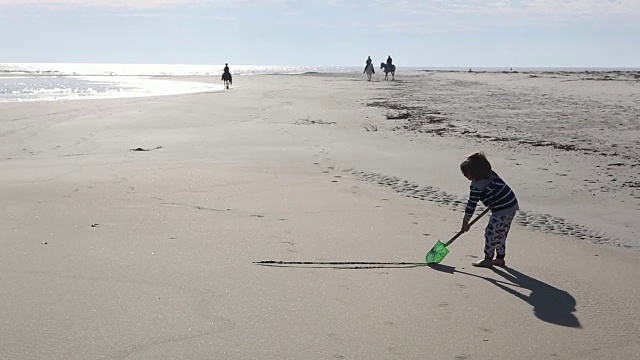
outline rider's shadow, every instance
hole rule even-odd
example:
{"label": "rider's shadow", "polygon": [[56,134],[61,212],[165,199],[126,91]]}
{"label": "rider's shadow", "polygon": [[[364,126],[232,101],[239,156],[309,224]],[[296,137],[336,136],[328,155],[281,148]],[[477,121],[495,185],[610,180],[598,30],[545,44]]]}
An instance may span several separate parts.
{"label": "rider's shadow", "polygon": [[[567,292],[524,274],[512,268],[506,267],[501,270],[493,268],[494,273],[504,278],[508,283],[494,279],[457,270],[453,267],[440,265],[430,266],[436,270],[448,273],[459,273],[482,278],[492,283],[496,286],[530,304],[533,308],[534,313],[537,318],[546,322],[562,326],[577,328],[581,328],[580,322],[573,313],[576,311],[576,301],[574,297]],[[521,288],[527,289],[532,292],[528,295],[523,294],[509,287],[514,285]]]}

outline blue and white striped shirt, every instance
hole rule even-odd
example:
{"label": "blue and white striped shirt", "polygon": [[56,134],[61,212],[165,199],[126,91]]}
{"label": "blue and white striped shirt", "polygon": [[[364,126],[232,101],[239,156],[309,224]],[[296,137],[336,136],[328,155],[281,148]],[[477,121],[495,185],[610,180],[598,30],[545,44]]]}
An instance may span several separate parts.
{"label": "blue and white striped shirt", "polygon": [[465,212],[465,219],[471,218],[475,210],[479,200],[492,211],[492,214],[500,215],[515,212],[519,208],[517,199],[514,192],[510,188],[493,170],[490,178],[471,182],[469,197]]}

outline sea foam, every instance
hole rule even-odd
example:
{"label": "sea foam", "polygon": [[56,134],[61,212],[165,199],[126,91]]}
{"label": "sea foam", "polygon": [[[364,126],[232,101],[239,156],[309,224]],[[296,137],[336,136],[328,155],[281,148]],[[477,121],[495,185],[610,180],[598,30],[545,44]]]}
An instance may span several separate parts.
{"label": "sea foam", "polygon": [[27,76],[6,76],[0,78],[0,102],[17,102],[100,99],[176,95],[219,91],[223,90],[223,85],[196,82],[125,76]]}

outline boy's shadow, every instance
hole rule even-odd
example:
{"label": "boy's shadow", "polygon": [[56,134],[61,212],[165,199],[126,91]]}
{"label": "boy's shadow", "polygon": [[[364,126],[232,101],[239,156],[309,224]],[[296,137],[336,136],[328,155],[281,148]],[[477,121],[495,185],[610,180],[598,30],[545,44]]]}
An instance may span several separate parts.
{"label": "boy's shadow", "polygon": [[524,288],[532,291],[528,296],[521,293],[508,286],[503,282],[490,278],[455,270],[455,268],[444,265],[431,265],[433,269],[449,273],[459,273],[482,278],[492,283],[503,290],[517,297],[530,304],[533,308],[534,313],[537,318],[546,322],[562,326],[577,328],[581,328],[580,322],[573,313],[576,311],[576,301],[574,297],[567,292],[524,274],[512,268],[506,267],[501,270],[493,268],[494,272],[518,287]]}

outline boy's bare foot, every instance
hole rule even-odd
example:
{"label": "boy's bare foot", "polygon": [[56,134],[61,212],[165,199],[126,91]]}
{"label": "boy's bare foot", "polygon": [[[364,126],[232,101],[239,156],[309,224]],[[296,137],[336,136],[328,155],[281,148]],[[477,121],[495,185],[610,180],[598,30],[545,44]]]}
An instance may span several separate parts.
{"label": "boy's bare foot", "polygon": [[494,266],[504,267],[506,266],[504,258],[496,258],[498,259],[493,259],[492,262]]}
{"label": "boy's bare foot", "polygon": [[481,267],[490,268],[493,266],[493,262],[492,259],[485,259],[472,263],[473,266],[477,267]]}

